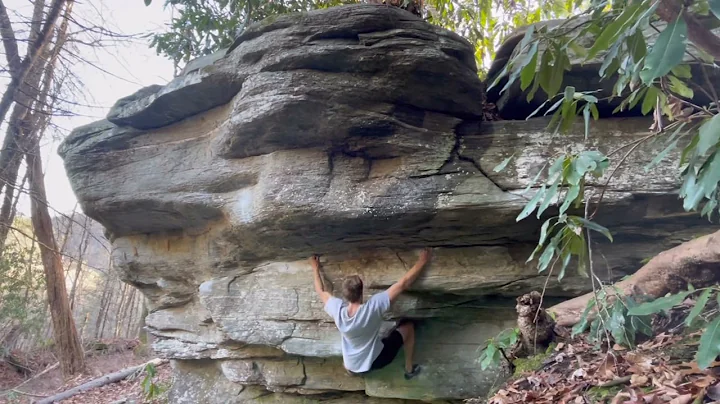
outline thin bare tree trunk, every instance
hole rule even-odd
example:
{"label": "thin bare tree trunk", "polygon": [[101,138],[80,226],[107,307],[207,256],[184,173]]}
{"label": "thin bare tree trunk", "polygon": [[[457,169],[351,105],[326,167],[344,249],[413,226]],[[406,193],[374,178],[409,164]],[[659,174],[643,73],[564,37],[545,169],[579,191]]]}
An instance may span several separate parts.
{"label": "thin bare tree trunk", "polygon": [[[33,136],[40,136],[46,129],[55,99],[51,97],[49,106],[47,101],[54,77],[56,64],[60,51],[66,42],[68,34],[68,26],[72,9],[71,0],[65,9],[64,16],[52,49],[47,49],[53,32],[40,47],[41,53],[36,56],[39,61],[34,62],[21,82],[14,98],[16,102],[11,115],[0,155],[0,189],[4,189],[4,198],[0,213],[0,256],[3,251],[9,228],[13,222],[16,212],[13,196],[22,192],[22,187],[16,188],[17,179],[23,156],[34,142]],[[29,43],[34,44],[40,39],[44,2],[35,0]],[[15,37],[2,1],[0,1],[0,29],[6,49],[16,52],[9,44]],[[28,58],[33,50],[31,46],[28,50]],[[8,55],[9,59],[14,56]]]}
{"label": "thin bare tree trunk", "polygon": [[66,246],[72,230],[74,219],[76,215],[77,209],[78,204],[76,203],[74,207],[64,231],[62,241],[60,247],[60,252],[65,252]]}
{"label": "thin bare tree trunk", "polygon": [[125,304],[126,296],[127,289],[128,285],[123,283],[121,299],[118,308],[115,319],[114,338],[118,338],[119,330],[121,324],[122,318],[121,314]]}
{"label": "thin bare tree trunk", "polygon": [[38,141],[33,149],[34,153],[26,156],[29,173],[29,182],[31,194],[31,213],[33,226],[40,248],[45,275],[48,298],[52,320],[58,356],[63,374],[70,375],[76,374],[84,370],[84,356],[71,311],[65,284],[64,270],[53,232],[52,222],[47,207],[47,199],[43,177],[39,143]]}
{"label": "thin bare tree trunk", "polygon": [[87,324],[89,320],[90,313],[88,312],[86,312],[83,323],[82,325],[79,333],[81,340],[85,340],[84,336]]}
{"label": "thin bare tree trunk", "polygon": [[83,260],[87,250],[89,242],[88,238],[87,229],[89,217],[85,216],[85,218],[82,232],[82,236],[79,247],[78,255],[76,263],[76,269],[74,278],[71,289],[70,296],[70,300],[71,310],[74,310],[74,305],[78,282],[82,269]]}
{"label": "thin bare tree trunk", "polygon": [[[106,301],[106,303],[103,309],[102,320],[102,322],[100,330],[100,339],[102,339],[107,321],[109,309],[111,305],[113,296],[114,294],[114,288],[110,287]],[[112,282],[111,280],[111,284],[115,282]]]}
{"label": "thin bare tree trunk", "polygon": [[[70,4],[73,0],[53,0],[44,25],[36,40],[32,42],[28,48],[28,54],[24,59],[17,69],[16,73],[12,78],[3,95],[0,101],[0,123],[4,120],[22,84],[25,80],[29,72],[37,62],[42,50],[51,40],[55,25],[66,2]],[[0,170],[5,167],[0,160]],[[0,0],[1,5],[3,0]],[[4,10],[4,5],[1,6]]]}
{"label": "thin bare tree trunk", "polygon": [[103,322],[103,316],[107,303],[110,290],[111,278],[109,274],[108,274],[103,288],[103,292],[100,301],[98,314],[96,319],[95,332],[95,339],[101,339],[101,329]]}
{"label": "thin bare tree trunk", "polygon": [[147,344],[148,340],[148,334],[145,328],[146,322],[146,318],[149,312],[146,299],[143,294],[141,298],[142,302],[142,309],[139,321],[138,330],[137,334],[142,344]]}
{"label": "thin bare tree trunk", "polygon": [[128,306],[128,311],[126,315],[127,319],[125,327],[125,338],[129,338],[132,330],[134,330],[133,324],[134,314],[136,310],[136,304],[135,299],[137,291],[134,287],[131,287],[130,302]]}

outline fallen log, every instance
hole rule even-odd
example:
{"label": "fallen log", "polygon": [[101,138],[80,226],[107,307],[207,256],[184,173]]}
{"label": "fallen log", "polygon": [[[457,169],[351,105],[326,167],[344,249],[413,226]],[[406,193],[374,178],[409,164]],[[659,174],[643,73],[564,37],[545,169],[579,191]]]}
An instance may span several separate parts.
{"label": "fallen log", "polygon": [[6,396],[12,392],[17,390],[18,389],[31,381],[36,379],[50,371],[60,366],[59,362],[56,362],[56,363],[50,366],[41,372],[28,379],[24,381],[18,385],[8,390],[1,392],[0,393],[0,397]]}
{"label": "fallen log", "polygon": [[141,370],[150,363],[156,367],[168,362],[166,359],[154,359],[152,360],[140,365],[124,369],[114,373],[108,374],[81,385],[52,396],[43,399],[36,402],[35,404],[51,404],[71,397],[85,391],[123,380]]}
{"label": "fallen log", "polygon": [[[712,234],[693,239],[661,253],[657,255],[630,277],[613,285],[624,295],[645,296],[652,298],[658,298],[670,293],[675,293],[686,290],[690,284],[697,288],[715,285],[720,281],[720,231]],[[589,302],[594,296],[593,292],[563,302],[551,307],[548,311],[554,313],[557,325],[569,327],[578,323]]]}

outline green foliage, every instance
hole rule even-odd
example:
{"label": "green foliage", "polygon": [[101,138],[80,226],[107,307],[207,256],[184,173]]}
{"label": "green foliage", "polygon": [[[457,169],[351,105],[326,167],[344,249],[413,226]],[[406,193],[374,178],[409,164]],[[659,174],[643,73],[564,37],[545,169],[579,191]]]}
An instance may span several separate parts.
{"label": "green foliage", "polygon": [[720,316],[717,316],[707,327],[700,340],[700,345],[696,357],[697,365],[702,369],[706,369],[715,361],[720,352]]}
{"label": "green foliage", "polygon": [[687,26],[682,16],[678,16],[676,21],[668,25],[664,31],[659,36],[655,44],[650,52],[646,57],[644,67],[640,73],[640,76],[644,83],[648,84],[659,78],[668,74],[676,66],[682,62],[687,46]]}
{"label": "green foliage", "polygon": [[[720,158],[716,158],[720,135],[720,120],[715,102],[703,107],[683,101],[696,95],[689,81],[692,77],[692,71],[685,58],[689,49],[688,28],[682,15],[662,28],[655,15],[657,1],[644,0],[635,2],[614,2],[609,5],[605,2],[593,1],[587,9],[557,26],[528,31],[520,46],[524,51],[516,53],[492,84],[497,85],[504,76],[507,80],[502,92],[520,78],[522,88],[530,88],[528,99],[534,97],[537,90],[542,89],[548,98],[533,115],[541,113],[553,115],[549,128],[555,133],[567,133],[572,129],[578,115],[582,115],[585,125],[585,137],[590,137],[592,116],[597,117],[597,103],[603,101],[588,93],[578,93],[571,86],[561,90],[564,74],[573,59],[577,63],[601,63],[600,75],[603,80],[615,81],[611,98],[618,97],[622,100],[615,113],[638,107],[644,115],[653,112],[657,134],[673,132],[666,142],[664,149],[646,166],[648,170],[666,158],[686,136],[692,139],[683,150],[679,168],[684,182],[679,194],[687,211],[698,210],[710,220],[719,207],[717,190],[720,179]],[[720,5],[718,1],[701,2],[682,13],[720,13]],[[657,28],[660,32],[649,51],[645,35]],[[692,46],[697,57],[709,63],[714,60]],[[593,38],[592,45],[587,49],[587,37]],[[663,120],[672,122],[667,126]]]}
{"label": "green foliage", "polygon": [[504,350],[513,348],[518,342],[520,335],[520,331],[517,327],[513,329],[509,329],[502,331],[497,337],[488,340],[487,346],[482,350],[479,360],[482,371],[492,367],[497,366],[503,359],[503,352]]}
{"label": "green foliage", "polygon": [[[625,296],[612,288],[605,288],[597,292],[597,297],[590,300],[578,323],[572,328],[572,335],[575,336],[589,330],[588,339],[599,344],[609,335],[615,343],[630,347],[634,346],[638,334],[643,334],[647,336],[652,336],[652,329],[650,325],[650,317],[646,315],[635,315],[631,314],[639,305],[632,296]],[[590,316],[591,312],[593,316],[591,320]]]}
{"label": "green foliage", "polygon": [[152,400],[157,398],[163,394],[165,389],[164,389],[159,385],[155,383],[155,378],[157,374],[157,369],[152,363],[148,363],[145,367],[145,377],[141,383],[144,395],[147,400]]}
{"label": "green foliage", "polygon": [[[695,290],[691,287],[689,290],[669,295],[632,307],[628,312],[632,319],[642,316],[646,318],[651,315],[665,312],[680,304],[689,296],[693,294],[700,294],[696,297],[695,304],[688,314],[684,322],[687,327],[692,326],[697,317],[702,314],[713,295],[717,295],[719,305],[720,303],[720,296],[718,293],[719,289],[714,287]],[[720,352],[720,316],[716,311],[712,311],[714,319],[707,324],[703,333],[700,339],[700,344],[696,356],[696,361],[701,369],[709,367],[711,363],[715,361]]]}
{"label": "green foliage", "polygon": [[[717,189],[720,182],[720,121],[716,95],[709,78],[704,87],[689,83],[694,74],[687,61],[691,59],[702,70],[716,61],[690,42],[683,13],[720,16],[720,0],[699,1],[682,10],[675,20],[663,25],[656,14],[657,0],[642,0],[630,2],[591,1],[586,9],[558,25],[527,31],[516,52],[490,86],[496,86],[506,78],[502,93],[519,80],[521,89],[528,89],[528,100],[533,99],[541,88],[547,99],[531,116],[553,114],[548,128],[554,135],[572,133],[580,114],[583,120],[585,139],[592,137],[591,117],[598,118],[597,104],[615,98],[621,101],[614,113],[635,109],[654,118],[653,133],[626,146],[631,154],[640,143],[652,140],[657,141],[667,133],[662,149],[644,169],[648,171],[664,160],[683,142],[678,171],[683,181],[679,193],[686,211],[698,211],[710,220],[720,206]],[[522,221],[537,210],[537,219],[553,204],[559,204],[559,215],[546,220],[542,225],[538,245],[529,260],[538,257],[538,268],[541,273],[561,262],[560,279],[572,257],[576,257],[580,274],[593,270],[585,235],[590,230],[599,232],[611,240],[610,231],[591,221],[593,216],[573,217],[566,210],[584,205],[584,187],[586,174],[608,184],[617,167],[606,177],[605,170],[610,164],[609,158],[598,154],[589,160],[580,153],[568,153],[556,158],[546,175],[547,183],[542,184],[517,218]],[[609,338],[620,344],[632,346],[638,333],[650,334],[649,319],[652,314],[670,309],[694,292],[684,292],[641,304],[615,291],[606,296],[606,289],[601,289],[591,301],[573,331],[574,335],[589,330],[591,338],[599,342]],[[601,79],[613,83],[611,96],[602,99],[588,92],[578,92],[572,87],[560,88],[571,61],[575,64],[600,64],[599,75]],[[720,352],[720,320],[711,323],[703,336],[697,362],[705,366]],[[697,306],[687,315],[686,324],[691,326],[713,294],[704,290],[697,299]],[[705,106],[686,101],[696,96],[695,88],[714,101]],[[660,32],[650,47],[646,36],[655,30]],[[585,169],[584,161],[592,161],[596,166]],[[542,176],[539,172],[529,189]],[[509,164],[503,161],[500,170]],[[617,163],[622,165],[627,155]]]}
{"label": "green foliage", "polygon": [[[157,52],[170,58],[178,65],[196,57],[210,54],[231,44],[236,36],[252,23],[275,15],[320,9],[343,4],[359,3],[359,0],[284,0],[276,1],[240,0],[165,0],[165,7],[173,7],[174,15],[166,32],[154,35],[151,44]],[[461,1],[431,0],[422,3],[425,18],[431,23],[444,27],[464,36],[476,49],[475,55],[480,67],[487,67],[504,38],[518,27],[538,22],[542,20],[567,16],[579,6],[580,0],[518,0],[511,2],[499,2],[495,0]],[[396,2],[401,5],[408,4],[409,0]],[[152,4],[152,0],[144,0],[146,5]]]}
{"label": "green foliage", "polygon": [[[537,266],[539,272],[545,271],[560,260],[561,266],[558,279],[562,280],[573,257],[577,259],[579,273],[587,277],[587,243],[585,229],[601,233],[612,242],[612,235],[608,229],[583,217],[567,214],[571,207],[579,208],[582,203],[585,185],[588,178],[599,178],[604,174],[609,164],[608,158],[598,151],[584,151],[573,155],[563,155],[557,158],[547,170],[546,179],[519,215],[516,220],[523,220],[535,212],[537,219],[541,217],[551,204],[559,203],[558,215],[547,219],[542,225],[538,245],[528,259],[529,263],[539,254]],[[536,185],[541,175],[546,171],[544,167],[527,186],[525,193]],[[566,93],[568,99],[575,99],[575,92],[569,89]]]}
{"label": "green foliage", "polygon": [[682,293],[674,294],[659,298],[652,301],[641,304],[633,308],[630,312],[631,315],[639,316],[640,315],[649,315],[661,312],[662,311],[666,311],[681,303],[691,292],[687,291]]}
{"label": "green foliage", "polygon": [[44,322],[45,308],[45,280],[41,262],[39,260],[39,253],[25,243],[16,241],[12,233],[0,259],[0,324],[10,324],[16,327],[23,333],[32,333],[37,332]]}

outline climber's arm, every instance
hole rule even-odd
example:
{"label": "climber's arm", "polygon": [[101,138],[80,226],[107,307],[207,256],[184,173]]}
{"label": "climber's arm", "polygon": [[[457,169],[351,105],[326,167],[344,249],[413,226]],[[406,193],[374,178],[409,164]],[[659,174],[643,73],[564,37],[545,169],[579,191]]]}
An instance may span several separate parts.
{"label": "climber's arm", "polygon": [[397,282],[388,289],[389,298],[391,303],[395,301],[399,295],[409,288],[412,284],[419,276],[422,270],[429,260],[430,258],[430,249],[426,248],[421,254],[416,264]]}
{"label": "climber's arm", "polygon": [[329,292],[325,291],[323,285],[321,278],[320,271],[320,265],[319,260],[317,256],[310,257],[310,262],[313,269],[314,279],[314,284],[315,290],[318,295],[322,301],[324,306],[332,296]]}

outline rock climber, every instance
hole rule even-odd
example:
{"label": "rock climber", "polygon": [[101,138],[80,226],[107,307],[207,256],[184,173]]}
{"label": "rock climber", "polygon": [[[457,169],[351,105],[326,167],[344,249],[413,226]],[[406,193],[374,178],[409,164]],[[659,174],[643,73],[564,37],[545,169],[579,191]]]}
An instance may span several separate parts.
{"label": "rock climber", "polygon": [[383,316],[397,299],[418,277],[430,258],[430,249],[426,248],[421,254],[416,264],[398,281],[386,290],[371,297],[367,302],[363,303],[363,281],[358,275],[348,276],[342,283],[342,295],[345,301],[335,297],[323,288],[318,257],[314,255],[310,260],[314,275],[314,288],[323,302],[325,311],[332,317],[341,334],[343,360],[346,370],[353,375],[362,375],[385,367],[393,361],[402,346],[405,351],[405,379],[410,380],[421,372],[421,367],[413,362],[415,339],[414,323],[404,320],[399,321],[394,329],[384,338],[380,338],[380,329],[383,322]]}

